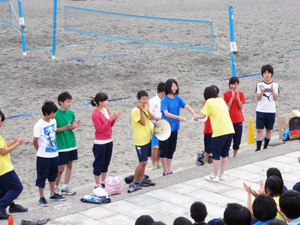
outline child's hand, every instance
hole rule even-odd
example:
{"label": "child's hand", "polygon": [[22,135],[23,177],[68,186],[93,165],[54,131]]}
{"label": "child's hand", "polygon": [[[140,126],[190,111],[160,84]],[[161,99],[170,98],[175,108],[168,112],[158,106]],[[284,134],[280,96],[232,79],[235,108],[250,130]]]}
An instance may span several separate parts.
{"label": "child's hand", "polygon": [[149,102],[148,101],[145,105],[145,109],[148,113],[150,108],[149,106]]}
{"label": "child's hand", "polygon": [[109,118],[111,122],[112,121],[115,120],[117,115],[116,112],[113,112],[113,114],[111,114]]}
{"label": "child's hand", "polygon": [[72,123],[71,125],[71,121],[68,121],[70,122],[66,125],[66,129],[74,129]]}
{"label": "child's hand", "polygon": [[143,110],[143,108],[142,104],[139,103],[137,106],[140,110]]}
{"label": "child's hand", "polygon": [[[263,92],[265,91],[265,87],[263,85],[259,85],[260,90]],[[273,83],[272,82],[272,84],[273,84]]]}
{"label": "child's hand", "polygon": [[232,91],[232,99],[234,99],[234,91],[232,89],[231,93]]}
{"label": "child's hand", "polygon": [[239,100],[240,99],[239,96],[239,91],[235,91],[237,92],[237,99]]}
{"label": "child's hand", "polygon": [[193,119],[194,121],[198,121],[198,115],[196,115]]}
{"label": "child's hand", "polygon": [[121,111],[116,114],[116,119],[119,119],[121,116],[122,112]]}
{"label": "child's hand", "polygon": [[187,122],[185,117],[181,116],[180,115],[178,119],[182,122]]}
{"label": "child's hand", "polygon": [[79,126],[81,125],[81,120],[75,121],[75,120],[74,118],[73,125],[73,129],[74,129]]}
{"label": "child's hand", "polygon": [[15,141],[17,139],[16,144],[19,145],[23,144],[26,140],[26,139],[24,136],[23,138],[16,138]]}

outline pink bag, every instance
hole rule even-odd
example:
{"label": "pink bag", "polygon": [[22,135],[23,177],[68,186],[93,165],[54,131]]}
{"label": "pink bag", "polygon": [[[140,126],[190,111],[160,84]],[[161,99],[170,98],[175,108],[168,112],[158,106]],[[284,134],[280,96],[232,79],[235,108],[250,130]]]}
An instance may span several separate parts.
{"label": "pink bag", "polygon": [[113,177],[109,176],[111,177],[106,178],[105,183],[105,191],[109,194],[107,195],[121,194],[122,192],[122,178],[118,177]]}

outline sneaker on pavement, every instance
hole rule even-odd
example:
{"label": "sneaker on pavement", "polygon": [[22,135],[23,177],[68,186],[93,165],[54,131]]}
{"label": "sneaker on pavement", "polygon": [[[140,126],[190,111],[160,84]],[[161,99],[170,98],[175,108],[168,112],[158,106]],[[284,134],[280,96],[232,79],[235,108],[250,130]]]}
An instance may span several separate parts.
{"label": "sneaker on pavement", "polygon": [[210,174],[212,175],[208,175],[206,178],[206,180],[214,182],[219,182],[219,176],[214,176],[214,174]]}
{"label": "sneaker on pavement", "polygon": [[152,170],[153,171],[159,169],[157,167],[153,167]]}
{"label": "sneaker on pavement", "polygon": [[129,193],[131,193],[138,190],[141,190],[143,188],[139,185],[138,181],[133,181],[129,186],[128,194]]}
{"label": "sneaker on pavement", "polygon": [[39,200],[39,205],[43,207],[49,206],[48,205],[48,203],[46,199],[44,198],[46,197],[41,197]]}
{"label": "sneaker on pavement", "polygon": [[[72,190],[73,189],[68,186],[67,186],[61,190],[61,194],[64,195],[75,195],[76,193],[76,191]],[[54,192],[57,194],[59,193]]]}
{"label": "sneaker on pavement", "polygon": [[157,168],[157,169],[161,169],[162,167],[162,165],[158,165]]}
{"label": "sneaker on pavement", "polygon": [[14,213],[27,212],[28,210],[28,208],[24,208],[24,207],[18,204],[15,204],[14,207],[10,206],[9,209],[9,213]]}
{"label": "sneaker on pavement", "polygon": [[147,179],[143,179],[139,182],[139,186],[142,187],[147,187],[151,185],[147,183],[146,180]]}
{"label": "sneaker on pavement", "polygon": [[54,193],[51,197],[50,195],[50,200],[55,201],[65,201],[66,199],[66,198],[58,194]]}
{"label": "sneaker on pavement", "polygon": [[8,219],[10,215],[5,211],[7,210],[1,210],[0,208],[0,220]]}
{"label": "sneaker on pavement", "polygon": [[59,186],[55,186],[55,193],[58,194],[60,193],[60,189]]}
{"label": "sneaker on pavement", "polygon": [[220,173],[220,171],[218,175],[219,177],[220,182],[221,181],[225,181],[226,179],[225,175]]}
{"label": "sneaker on pavement", "polygon": [[168,171],[164,172],[163,171],[163,176],[169,175]]}
{"label": "sneaker on pavement", "polygon": [[166,172],[169,174],[173,174],[174,173],[170,170]]}

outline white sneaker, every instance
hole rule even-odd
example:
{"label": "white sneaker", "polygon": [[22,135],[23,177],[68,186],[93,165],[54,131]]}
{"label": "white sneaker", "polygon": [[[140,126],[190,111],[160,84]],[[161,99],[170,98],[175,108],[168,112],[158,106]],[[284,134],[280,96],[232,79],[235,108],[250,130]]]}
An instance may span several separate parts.
{"label": "white sneaker", "polygon": [[74,191],[68,186],[67,186],[61,190],[61,194],[64,195],[72,195],[76,194],[76,191]]}
{"label": "white sneaker", "polygon": [[225,181],[226,179],[225,174],[221,174],[220,171],[218,175],[220,181]]}
{"label": "white sneaker", "polygon": [[219,176],[214,176],[214,174],[210,174],[212,175],[208,175],[206,178],[206,180],[214,182],[219,182]]}
{"label": "white sneaker", "polygon": [[60,190],[59,186],[55,186],[55,192],[56,194],[60,194]]}

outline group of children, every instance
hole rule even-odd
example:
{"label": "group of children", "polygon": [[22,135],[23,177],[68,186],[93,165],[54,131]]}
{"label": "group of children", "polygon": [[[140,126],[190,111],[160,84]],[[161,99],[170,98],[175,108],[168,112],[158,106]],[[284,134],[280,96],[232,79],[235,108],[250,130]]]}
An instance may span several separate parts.
{"label": "group of children", "polygon": [[[186,118],[180,115],[180,108],[186,108],[193,116],[194,120],[209,118],[205,126],[210,125],[209,133],[205,133],[205,153],[207,160],[209,154],[213,153],[213,173],[206,179],[217,182],[225,179],[224,173],[228,159],[230,146],[233,138],[234,157],[236,155],[241,141],[243,116],[242,111],[243,106],[246,102],[243,92],[237,90],[239,83],[238,78],[232,77],[229,82],[229,90],[223,94],[223,98],[218,97],[219,89],[213,85],[204,89],[205,103],[199,116],[194,111],[179,95],[179,86],[176,80],[170,79],[158,85],[157,96],[149,104],[148,93],[144,91],[137,92],[138,105],[131,110],[134,141],[139,163],[135,170],[133,182],[129,186],[130,192],[149,186],[156,185],[150,179],[146,179],[144,175],[148,157],[153,156],[153,169],[162,168],[159,164],[159,158],[163,169],[163,176],[172,174],[171,165],[177,142],[178,132],[180,128],[180,122],[186,122]],[[80,125],[81,121],[75,119],[74,113],[70,109],[72,97],[67,91],[58,96],[59,109],[54,103],[49,101],[45,102],[42,108],[43,116],[35,125],[33,144],[37,152],[37,175],[36,186],[38,186],[40,196],[39,205],[48,206],[44,193],[45,182],[47,178],[50,185],[50,200],[61,201],[66,199],[61,195],[72,195],[76,193],[69,185],[72,169],[72,162],[78,158],[76,140],[73,130]],[[99,92],[91,101],[92,106],[96,107],[92,114],[92,118],[95,128],[95,137],[93,151],[95,160],[93,164],[96,187],[105,187],[105,181],[112,154],[113,143],[112,138],[112,127],[117,119],[121,117],[121,112],[111,114],[107,107],[108,97],[105,93]],[[257,84],[256,92],[258,101],[256,126],[257,130],[257,152],[261,149],[264,126],[266,128],[265,149],[268,145],[275,120],[275,105],[279,92],[279,85],[272,81],[273,69],[271,65],[264,65],[261,70],[264,81]],[[25,138],[16,139],[6,144],[0,135],[0,158],[1,162],[0,179],[0,213],[7,217],[5,209],[9,205],[12,212],[14,207],[21,207],[20,212],[28,210],[11,202],[21,193],[22,186],[14,171],[8,154],[18,146],[25,142]],[[166,119],[171,125],[171,134],[167,140],[159,141],[152,135],[150,121],[154,122],[160,119]],[[64,170],[65,174],[64,183],[60,193],[59,183]],[[6,175],[13,182],[7,185],[3,180],[7,180]],[[5,117],[1,112],[1,127]],[[11,193],[12,187],[18,187],[16,190]],[[221,157],[221,168],[219,172],[219,166]]]}

